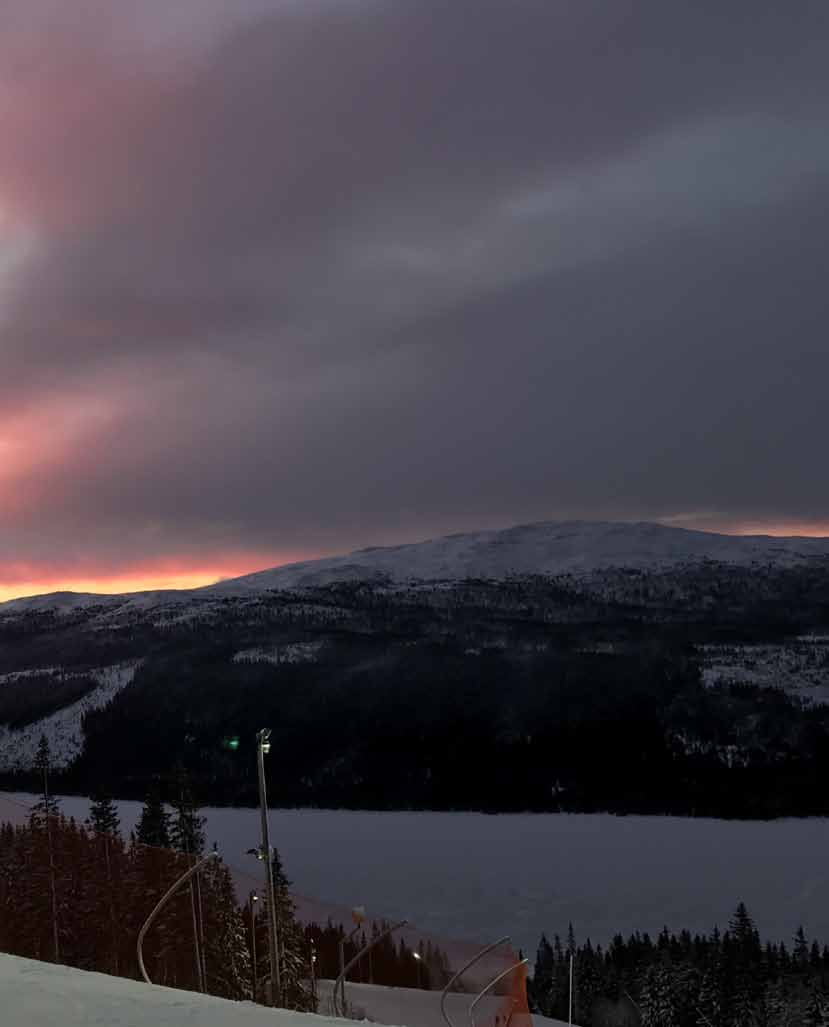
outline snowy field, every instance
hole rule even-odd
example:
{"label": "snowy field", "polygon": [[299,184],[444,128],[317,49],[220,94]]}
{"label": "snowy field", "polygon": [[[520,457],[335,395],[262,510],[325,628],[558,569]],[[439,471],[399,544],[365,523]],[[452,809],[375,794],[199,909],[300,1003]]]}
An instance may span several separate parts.
{"label": "snowy field", "polygon": [[[764,938],[789,941],[801,922],[809,936],[829,944],[829,819],[740,822],[662,817],[619,817],[608,815],[505,815],[275,810],[271,812],[272,840],[279,848],[297,893],[346,908],[363,904],[372,915],[408,919],[422,930],[448,938],[488,941],[509,932],[515,946],[534,956],[540,932],[564,934],[571,920],[579,938],[605,943],[615,932],[658,931],[664,926],[702,931],[725,925],[737,901],[745,901]],[[259,843],[258,813],[253,809],[207,809],[209,843],[216,841],[227,863],[248,874],[251,887],[259,880],[259,863],[244,852]],[[82,820],[88,812],[86,799],[62,799],[63,811]],[[139,803],[121,802],[123,826],[128,832],[135,823]],[[3,817],[14,807],[0,801]]]}

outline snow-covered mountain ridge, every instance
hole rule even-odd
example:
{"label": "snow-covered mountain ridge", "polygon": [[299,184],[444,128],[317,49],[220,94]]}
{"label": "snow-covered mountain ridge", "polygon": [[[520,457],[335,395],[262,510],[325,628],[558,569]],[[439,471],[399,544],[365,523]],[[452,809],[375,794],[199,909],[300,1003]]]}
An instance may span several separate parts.
{"label": "snow-covered mountain ridge", "polygon": [[345,555],[300,562],[268,569],[194,590],[146,592],[117,596],[64,593],[13,600],[0,605],[1,612],[59,608],[67,611],[94,604],[111,605],[125,602],[148,607],[201,597],[209,599],[248,595],[271,590],[293,590],[320,587],[338,582],[361,581],[392,585],[421,581],[493,579],[532,575],[554,576],[566,574],[583,577],[608,568],[629,568],[653,572],[710,561],[744,567],[786,567],[818,562],[829,567],[829,537],[737,536],[693,530],[646,522],[554,521],[516,526],[506,529],[452,535],[410,544],[362,549]]}
{"label": "snow-covered mountain ridge", "polygon": [[200,590],[211,594],[236,594],[240,591],[313,587],[344,580],[362,580],[397,583],[415,580],[459,580],[469,578],[503,578],[528,575],[583,575],[611,567],[627,567],[644,570],[667,569],[677,565],[710,561],[746,566],[761,565],[785,566],[818,560],[829,562],[829,538],[734,536],[684,529],[646,522],[563,521],[534,523],[501,530],[452,535],[419,543],[364,549],[347,555],[292,564],[248,575]]}

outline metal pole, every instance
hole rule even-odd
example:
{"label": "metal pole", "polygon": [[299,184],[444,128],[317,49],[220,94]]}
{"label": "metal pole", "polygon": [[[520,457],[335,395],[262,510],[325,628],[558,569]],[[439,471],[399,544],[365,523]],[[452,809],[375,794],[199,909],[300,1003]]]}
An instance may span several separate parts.
{"label": "metal pole", "polygon": [[145,983],[152,984],[145,967],[143,957],[143,942],[146,934],[153,921],[164,906],[178,889],[182,885],[192,878],[210,859],[218,857],[218,852],[214,850],[198,862],[174,882],[161,898],[151,912],[139,932],[137,943],[137,956],[140,971]]}
{"label": "metal pole", "polygon": [[206,945],[204,933],[204,920],[200,880],[200,875],[196,874],[192,883],[195,885],[195,898],[198,914],[198,930],[200,946],[200,954],[201,974],[205,992],[207,989]]}
{"label": "metal pole", "polygon": [[[339,980],[342,984],[343,993],[341,999],[341,1004],[344,1011],[345,1009],[344,981],[345,977],[345,947],[344,938],[341,936],[338,941],[339,963]],[[337,1015],[337,988],[336,984],[333,995],[334,1003],[334,1015]]]}
{"label": "metal pole", "polygon": [[249,905],[251,925],[252,972],[252,998],[255,1003],[256,999],[257,969],[256,948],[256,929],[254,907],[254,902],[258,901],[258,897],[254,891],[250,891],[249,896]]}
{"label": "metal pole", "polygon": [[455,974],[446,984],[441,995],[440,1004],[440,1009],[441,1015],[448,1027],[455,1027],[448,1015],[445,1004],[447,996],[453,985],[459,980],[461,976],[483,957],[501,945],[509,942],[509,936],[505,936],[485,947],[480,951],[459,970]]}
{"label": "metal pole", "polygon": [[44,810],[47,832],[47,841],[49,857],[53,939],[55,963],[60,963],[60,955],[57,914],[55,871],[54,857],[52,839],[51,820],[49,812],[48,771],[48,767],[44,765],[43,770]]}
{"label": "metal pole", "polygon": [[339,940],[339,952],[340,974],[341,985],[340,994],[341,1007],[343,1011],[342,1015],[345,1015],[345,944],[361,929],[362,921],[360,921],[345,938],[341,937]]}
{"label": "metal pole", "polygon": [[[193,881],[191,879],[189,886],[193,932],[194,936],[194,950],[198,990],[203,994],[205,990],[205,986],[200,947],[199,931],[196,908],[196,895]],[[188,866],[190,862],[190,858],[188,854]]]}
{"label": "metal pole", "polygon": [[568,1024],[572,1026],[573,1020],[573,965],[574,959],[573,954],[571,951],[569,961],[569,992],[568,1015]]}
{"label": "metal pole", "polygon": [[470,1027],[475,1027],[474,1012],[475,1008],[480,1000],[503,979],[522,966],[526,965],[530,961],[525,958],[510,966],[495,977],[480,991],[469,1007],[468,1014],[469,1015]]}
{"label": "metal pole", "polygon": [[270,843],[264,762],[265,746],[269,747],[270,729],[262,729],[256,734],[262,841],[261,851],[265,866],[268,910],[269,957],[271,981],[271,1006],[281,1005],[282,997],[281,980],[277,942],[276,905],[275,891],[272,872],[272,856]]}
{"label": "metal pole", "polygon": [[[383,940],[395,931],[408,924],[408,920],[403,920],[391,926],[374,938],[355,955],[343,969],[334,986],[333,993],[334,1016],[345,1016],[345,999],[344,984],[345,978],[350,969],[367,953]],[[342,988],[343,1008],[340,1013],[337,1009],[337,994]]]}

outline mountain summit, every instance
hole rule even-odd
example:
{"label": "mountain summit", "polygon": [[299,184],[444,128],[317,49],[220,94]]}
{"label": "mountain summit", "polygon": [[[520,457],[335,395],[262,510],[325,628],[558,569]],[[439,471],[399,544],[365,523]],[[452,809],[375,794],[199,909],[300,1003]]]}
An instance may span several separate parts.
{"label": "mountain summit", "polygon": [[759,565],[784,566],[829,559],[829,538],[738,536],[691,530],[647,522],[550,521],[474,533],[455,534],[418,543],[363,549],[346,555],[301,562],[262,571],[204,588],[200,592],[230,595],[248,591],[318,587],[345,580],[399,583],[415,580],[450,580],[534,575],[587,574],[606,568],[627,567],[644,570],[668,569],[679,565],[708,561],[744,566]]}

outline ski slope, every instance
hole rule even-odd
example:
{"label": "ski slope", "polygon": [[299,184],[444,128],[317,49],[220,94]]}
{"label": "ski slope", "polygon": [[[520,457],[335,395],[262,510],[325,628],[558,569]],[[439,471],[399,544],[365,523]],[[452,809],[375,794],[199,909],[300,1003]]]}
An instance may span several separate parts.
{"label": "ski slope", "polygon": [[[79,756],[84,745],[83,718],[87,712],[103,708],[124,688],[131,682],[139,665],[138,661],[85,671],[82,675],[61,671],[64,677],[86,676],[97,682],[97,686],[78,700],[19,729],[11,729],[0,723],[0,772],[32,768],[41,735],[45,735],[50,744],[52,768],[63,769]],[[33,671],[0,676],[0,689],[6,678],[15,679]]]}
{"label": "ski slope", "polygon": [[[355,1022],[311,1014],[274,1010],[247,1002],[236,1002],[26,959],[0,954],[0,992],[3,1027],[91,1027],[98,1024],[108,1027],[280,1027],[334,1027]],[[408,1027],[440,1027],[439,993],[363,985],[348,985],[348,999],[373,1022]],[[465,1011],[473,995],[452,995],[449,1011],[456,1023],[467,1025]],[[481,1007],[477,1022],[485,1025],[498,1000],[490,1000],[490,1010]],[[560,1022],[534,1016],[535,1027],[563,1027]],[[330,993],[332,982],[319,982],[323,989]],[[524,1027],[530,1022],[527,1016],[520,1018]],[[326,1000],[321,996],[322,1009]]]}
{"label": "ski slope", "polygon": [[97,1025],[108,1027],[255,1027],[330,1027],[350,1022],[308,1014],[274,1010],[247,1002],[232,1002],[221,999],[17,957],[0,954],[0,1022],[6,1027],[90,1027]]}

